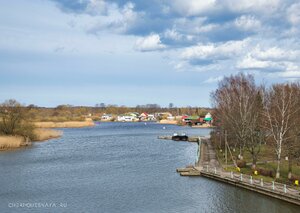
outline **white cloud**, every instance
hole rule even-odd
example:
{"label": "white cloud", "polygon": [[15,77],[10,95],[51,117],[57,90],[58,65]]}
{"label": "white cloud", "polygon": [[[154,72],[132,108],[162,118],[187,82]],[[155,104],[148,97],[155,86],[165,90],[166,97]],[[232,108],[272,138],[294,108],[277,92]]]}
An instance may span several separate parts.
{"label": "white cloud", "polygon": [[199,33],[202,33],[209,32],[218,28],[219,26],[218,24],[210,23],[208,24],[204,23],[208,20],[207,19],[206,17],[197,17],[192,19],[186,18],[177,18],[174,22],[173,28],[174,28],[179,31],[186,34],[197,34],[199,37]]}
{"label": "white cloud", "polygon": [[217,77],[211,77],[207,79],[204,81],[202,82],[205,83],[209,83],[207,84],[211,83],[215,83],[221,81],[223,78],[223,76],[219,76]]}
{"label": "white cloud", "polygon": [[280,73],[279,74],[280,77],[288,78],[292,78],[294,79],[296,78],[300,78],[300,66],[293,63],[288,63],[285,71]]}
{"label": "white cloud", "polygon": [[173,5],[171,5],[175,11],[184,16],[192,16],[201,14],[206,13],[211,10],[215,8],[216,4],[216,0],[207,0],[203,1],[199,0],[190,0],[186,1],[178,0],[173,0],[171,4]]}
{"label": "white cloud", "polygon": [[225,7],[228,7],[230,11],[231,10],[237,12],[252,12],[256,13],[258,12],[265,13],[271,13],[277,10],[280,6],[280,0],[225,0]]}
{"label": "white cloud", "polygon": [[242,69],[256,69],[264,71],[283,71],[295,69],[295,68],[294,64],[298,61],[297,60],[300,56],[300,52],[297,50],[286,49],[280,48],[276,46],[268,48],[263,48],[262,49],[260,45],[257,45],[240,61],[237,64],[237,68]]}
{"label": "white cloud", "polygon": [[249,54],[242,59],[242,60],[237,63],[237,68],[242,69],[274,69],[276,66],[276,64],[270,61],[267,61],[259,60],[253,57]]}
{"label": "white cloud", "polygon": [[261,26],[261,22],[253,16],[245,15],[243,15],[241,16],[235,20],[234,25],[235,23],[235,26],[246,31],[258,31]]}
{"label": "white cloud", "polygon": [[167,29],[164,33],[164,37],[170,39],[177,41],[181,40],[183,37],[183,35],[177,32],[176,29]]}
{"label": "white cloud", "polygon": [[160,41],[160,36],[157,34],[153,34],[143,38],[139,38],[136,42],[135,47],[136,50],[143,51],[151,51],[160,50],[166,48],[166,45],[162,44],[161,39]]}
{"label": "white cloud", "polygon": [[263,60],[267,60],[288,61],[292,61],[297,60],[300,55],[300,52],[298,51],[288,49],[290,50],[288,50],[282,49],[278,47],[272,47],[265,50],[262,50],[259,45],[255,47],[251,54],[257,58]]}
{"label": "white cloud", "polygon": [[97,15],[106,13],[107,7],[108,7],[107,2],[104,1],[106,0],[90,0],[86,8],[86,12],[92,15]]}
{"label": "white cloud", "polygon": [[297,24],[299,28],[300,22],[300,3],[297,3],[292,5],[288,8],[287,12],[287,16],[288,20],[291,24],[296,26]]}
{"label": "white cloud", "polygon": [[97,34],[98,32],[105,31],[110,31],[116,33],[125,33],[133,27],[139,20],[143,15],[143,13],[141,12],[137,12],[133,9],[135,9],[135,5],[133,3],[129,2],[124,5],[124,6],[120,8],[115,4],[109,4],[107,7],[107,14],[104,16],[98,16],[90,23],[87,31],[91,33]]}
{"label": "white cloud", "polygon": [[185,49],[181,55],[181,58],[188,60],[219,60],[226,59],[238,54],[238,53],[242,51],[245,46],[246,46],[247,42],[246,40],[241,40],[243,41],[232,41],[221,44],[210,44],[202,45],[204,44],[199,44],[196,46],[190,47]]}
{"label": "white cloud", "polygon": [[296,71],[289,71],[281,72],[279,75],[279,77],[290,78],[295,78],[299,79],[300,77],[300,70]]}

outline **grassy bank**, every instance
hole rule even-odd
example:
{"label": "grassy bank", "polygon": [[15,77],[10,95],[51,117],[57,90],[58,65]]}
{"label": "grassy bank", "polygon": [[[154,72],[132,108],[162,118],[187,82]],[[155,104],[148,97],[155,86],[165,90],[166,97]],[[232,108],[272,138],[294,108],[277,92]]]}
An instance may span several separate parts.
{"label": "grassy bank", "polygon": [[[26,141],[24,137],[18,136],[0,136],[0,151],[11,149],[19,148],[23,146],[27,146],[32,144],[31,143],[30,141]],[[62,132],[57,130],[47,129],[41,129],[39,128],[34,130],[35,137],[34,142],[43,141],[51,139],[60,137],[62,136]]]}
{"label": "grassy bank", "polygon": [[[252,160],[250,153],[246,152],[244,154],[244,160],[247,164],[241,168],[240,167],[240,172],[244,174],[253,175],[253,178],[262,179],[266,181],[271,181],[275,180],[276,169],[277,167],[277,163],[273,152],[271,147],[267,145],[262,145],[261,150],[258,161],[256,166],[256,170],[269,173],[269,175],[263,175],[258,171],[258,175],[254,175],[253,169],[251,168]],[[288,161],[283,159],[281,161],[281,177],[278,179],[276,179],[277,182],[288,183],[292,183],[293,181],[288,179]],[[224,147],[222,151],[221,149],[216,150],[217,156],[220,163],[221,163],[224,169],[226,166],[224,151]],[[229,171],[238,172],[236,167],[233,166],[233,162],[230,155],[228,150],[227,157],[227,166],[226,170]],[[300,165],[295,163],[292,167],[293,178],[300,178]],[[232,151],[231,149],[233,157],[238,155],[238,150]]]}

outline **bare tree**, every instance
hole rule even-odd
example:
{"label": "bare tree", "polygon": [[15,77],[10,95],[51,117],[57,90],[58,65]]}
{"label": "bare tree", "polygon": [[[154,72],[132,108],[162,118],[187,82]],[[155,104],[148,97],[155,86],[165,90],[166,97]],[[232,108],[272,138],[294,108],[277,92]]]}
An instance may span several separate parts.
{"label": "bare tree", "polygon": [[264,98],[265,118],[266,124],[265,126],[270,135],[272,139],[276,155],[277,161],[276,178],[280,178],[280,161],[281,161],[283,145],[285,144],[290,137],[288,133],[291,129],[293,125],[293,117],[298,110],[299,106],[297,106],[297,100],[295,97],[296,93],[292,88],[290,84],[277,84],[264,91]]}
{"label": "bare tree", "polygon": [[28,122],[27,120],[28,112],[29,108],[23,106],[15,100],[8,100],[6,101],[0,105],[0,133],[6,135],[17,135],[24,136],[26,140],[27,139],[32,138],[34,137],[33,132],[33,125]]}
{"label": "bare tree", "polygon": [[254,93],[250,95],[250,99],[252,100],[252,104],[249,105],[248,128],[247,135],[248,137],[246,141],[245,146],[246,150],[251,154],[252,160],[252,169],[255,169],[262,143],[265,139],[265,132],[263,131],[262,124],[263,118],[262,120],[263,110],[262,96],[261,89],[256,87],[253,91]]}
{"label": "bare tree", "polygon": [[256,137],[254,137],[257,133],[257,129],[256,125],[258,121],[260,110],[258,110],[258,100],[260,95],[258,91],[259,91],[255,84],[253,76],[241,74],[224,78],[219,84],[218,88],[212,95],[212,100],[216,109],[216,115],[221,121],[223,129],[224,128],[228,131],[230,135],[235,137],[238,147],[239,145],[240,152],[239,157],[243,160],[243,152],[246,145],[251,154],[255,158],[253,162],[256,163],[257,155],[260,151],[255,150],[256,145],[258,145]]}
{"label": "bare tree", "polygon": [[294,94],[293,98],[294,98],[296,102],[297,103],[293,105],[294,109],[291,110],[295,112],[295,113],[291,118],[291,128],[289,129],[287,139],[284,145],[284,152],[288,157],[288,178],[291,179],[292,177],[292,171],[293,161],[300,157],[300,84],[298,83],[294,83],[292,84],[291,85],[291,90],[292,88]]}

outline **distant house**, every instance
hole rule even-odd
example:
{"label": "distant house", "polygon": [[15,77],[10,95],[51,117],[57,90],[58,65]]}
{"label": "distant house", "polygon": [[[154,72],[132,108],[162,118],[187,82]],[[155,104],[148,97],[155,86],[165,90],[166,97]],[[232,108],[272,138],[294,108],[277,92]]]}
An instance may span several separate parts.
{"label": "distant house", "polygon": [[168,119],[168,118],[172,119],[172,117],[173,117],[171,113],[167,112],[158,112],[160,113],[155,113],[155,117],[159,119]]}
{"label": "distant house", "polygon": [[154,115],[152,114],[148,114],[148,121],[155,121],[156,119]]}
{"label": "distant house", "polygon": [[167,118],[167,120],[175,120],[175,117],[171,115],[170,114]]}
{"label": "distant house", "polygon": [[155,121],[156,119],[154,115],[153,114],[149,114],[145,112],[141,113],[139,116],[139,120],[142,121]]}
{"label": "distant house", "polygon": [[204,120],[206,123],[211,125],[213,121],[212,115],[208,112],[205,116]]}
{"label": "distant house", "polygon": [[120,115],[117,117],[117,121],[124,122],[131,122],[138,121],[138,115],[135,113],[127,113],[125,114]]}
{"label": "distant house", "polygon": [[104,114],[101,116],[101,120],[104,121],[112,121],[113,119],[113,118],[112,114]]}
{"label": "distant house", "polygon": [[148,119],[148,113],[143,112],[143,114],[142,112],[139,116],[139,120],[142,121],[147,121]]}
{"label": "distant house", "polygon": [[200,125],[204,123],[204,117],[196,116],[183,116],[182,119],[183,122],[188,125]]}

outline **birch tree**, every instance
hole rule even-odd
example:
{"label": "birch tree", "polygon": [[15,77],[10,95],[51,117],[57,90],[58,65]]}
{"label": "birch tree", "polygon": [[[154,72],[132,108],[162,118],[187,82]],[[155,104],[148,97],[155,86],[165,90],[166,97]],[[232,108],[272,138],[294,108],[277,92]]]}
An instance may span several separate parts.
{"label": "birch tree", "polygon": [[288,133],[287,139],[285,144],[284,145],[284,149],[285,153],[288,157],[288,178],[291,179],[292,177],[292,169],[293,163],[296,159],[300,157],[300,84],[298,83],[295,83],[291,84],[291,90],[292,88],[294,94],[293,98],[295,99],[296,104],[293,105],[294,109],[291,110],[296,113],[291,117],[291,127]]}
{"label": "birch tree", "polygon": [[298,106],[297,105],[297,100],[294,95],[296,95],[295,90],[292,89],[290,84],[277,84],[264,91],[264,97],[265,119],[265,126],[271,137],[273,142],[274,148],[276,155],[277,164],[276,173],[276,178],[280,178],[280,164],[282,156],[283,146],[289,138],[288,132],[290,131],[293,125],[292,117],[296,114]]}

